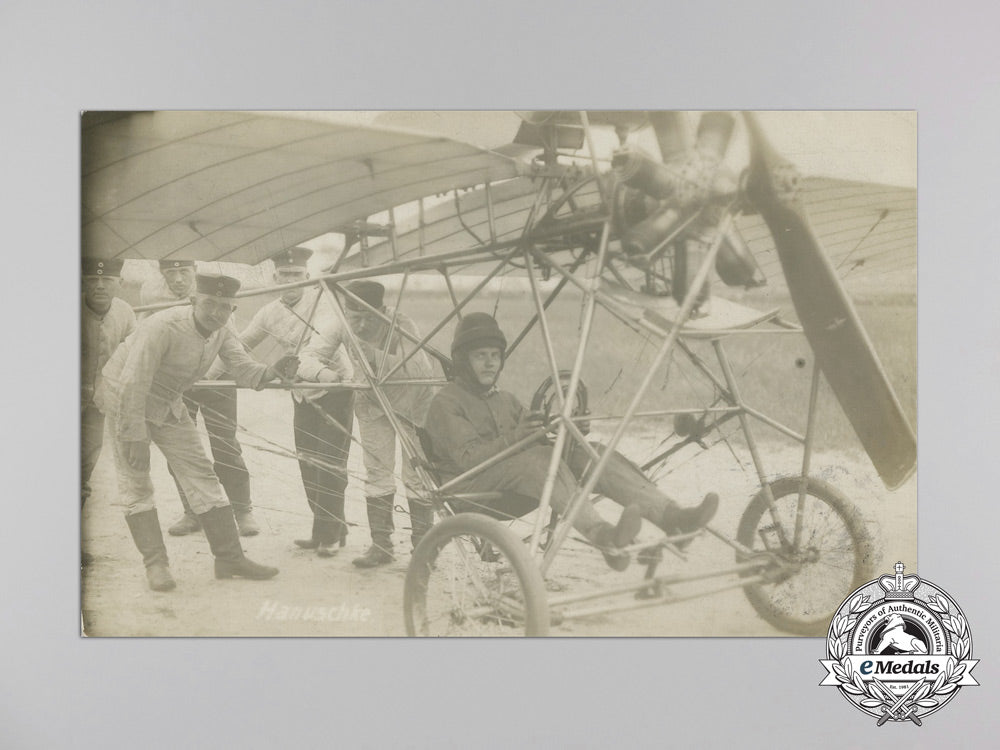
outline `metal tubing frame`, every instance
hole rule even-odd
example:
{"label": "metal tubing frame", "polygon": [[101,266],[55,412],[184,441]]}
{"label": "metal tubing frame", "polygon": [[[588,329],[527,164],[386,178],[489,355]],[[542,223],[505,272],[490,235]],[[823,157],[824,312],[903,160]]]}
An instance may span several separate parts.
{"label": "metal tubing frame", "polygon": [[[509,357],[517,347],[523,340],[539,320],[539,313],[536,312],[508,347],[505,356]],[[556,285],[546,298],[542,305],[546,311],[568,282],[568,280],[564,277],[559,279]],[[586,258],[586,253],[582,253],[579,257],[574,260],[569,269],[571,273],[576,270],[579,266]]]}
{"label": "metal tubing frame", "polygon": [[309,312],[308,317],[306,321],[301,334],[297,342],[294,352],[297,356],[309,336],[310,329],[315,330],[312,324],[315,318],[316,313],[318,309],[319,303],[322,298],[322,292],[317,287],[317,293]]}
{"label": "metal tubing frame", "polygon": [[[674,573],[659,575],[630,582],[602,587],[600,591],[595,590],[577,593],[570,593],[553,596],[548,599],[550,607],[556,607],[604,597],[628,593],[646,588],[656,583],[667,585],[688,583],[731,575],[737,575],[751,571],[757,571],[770,565],[770,561],[759,560],[745,563],[738,563],[726,568],[687,575]],[[741,580],[740,586],[746,585]]]}
{"label": "metal tubing frame", "polygon": [[[442,266],[439,270],[445,280],[445,282],[453,307],[458,308],[458,300],[447,266]],[[461,320],[460,310],[457,314],[458,319]]]}
{"label": "metal tubing frame", "polygon": [[[559,368],[546,316],[542,314],[545,309],[535,274],[535,267],[530,253],[525,249],[524,255],[532,297],[536,310],[535,317],[541,332],[550,369],[550,373],[554,384],[559,406],[561,412],[564,401],[559,376]],[[509,356],[509,348],[504,357]]]}
{"label": "metal tubing frame", "polygon": [[776,505],[765,468],[748,417],[746,406],[742,399],[730,362],[720,339],[715,339],[711,342],[715,350],[728,387],[740,409],[738,416],[744,436],[762,488],[771,516],[775,523],[781,543],[787,545],[789,541],[779,520],[776,510]]}
{"label": "metal tubing frame", "polygon": [[[589,496],[615,450],[655,375],[673,348],[682,327],[689,318],[719,251],[725,228],[732,222],[732,216],[728,211],[720,225],[718,233],[705,256],[691,284],[669,333],[657,353],[637,391],[633,397],[608,445],[581,488],[555,530],[552,541],[541,562],[541,571],[544,576],[569,532],[571,525],[583,502],[589,502]],[[592,293],[596,302],[598,276]],[[574,367],[574,375],[578,375],[579,367]]]}
{"label": "metal tubing frame", "polygon": [[458,189],[456,188],[453,192],[455,212],[455,215],[464,231],[476,241],[481,246],[487,245],[466,223],[462,211],[459,198]]}
{"label": "metal tubing frame", "polygon": [[744,404],[741,408],[750,416],[780,432],[788,437],[801,443],[805,442],[805,436],[801,435],[777,420],[774,419],[754,408]]}
{"label": "metal tubing frame", "polygon": [[[748,585],[765,581],[764,574],[741,579],[738,581],[682,595],[663,594],[649,600],[634,600],[633,602],[616,605],[598,606],[574,610],[550,612],[550,618],[558,623],[570,620],[598,615],[632,611],[682,602],[705,597],[737,588],[744,588]],[[649,579],[645,588],[655,583],[654,579]]]}
{"label": "metal tubing frame", "polygon": [[820,370],[818,362],[814,362],[810,390],[808,413],[805,437],[803,441],[804,445],[801,475],[797,504],[796,521],[793,537],[793,547],[797,550],[801,541],[803,515],[810,468],[813,443],[815,435],[816,417],[820,379]]}
{"label": "metal tubing frame", "polygon": [[399,255],[398,250],[396,225],[394,208],[390,206],[388,213],[390,232],[389,240],[392,251],[392,256],[394,261],[398,260]]}
{"label": "metal tubing frame", "polygon": [[[596,269],[593,278],[594,289],[588,291],[585,299],[584,316],[577,350],[566,394],[562,398],[561,418],[552,450],[548,469],[529,545],[529,554],[534,556],[540,548],[543,520],[548,517],[555,480],[561,461],[569,428],[572,409],[581,378],[583,362],[590,336],[596,304],[595,293],[606,254],[610,233],[610,220],[604,224],[598,250]],[[587,490],[580,490],[567,509],[564,519],[569,525],[575,517],[582,502],[589,502],[589,495],[596,480],[588,482]],[[562,542],[556,536],[541,562],[541,570],[543,577],[548,567],[549,553]],[[562,388],[558,373],[558,366],[554,364],[554,385],[558,393],[562,394]],[[545,310],[538,304],[536,311],[541,321],[545,316]],[[606,460],[599,457],[596,465],[603,471]],[[584,439],[581,444],[591,448]],[[564,527],[562,537],[569,531]],[[536,306],[541,296],[536,295]],[[547,346],[551,346],[551,342],[547,340]],[[538,252],[532,248],[531,253]]]}
{"label": "metal tubing frame", "polygon": [[[421,339],[416,341],[416,347],[398,363],[385,377],[389,377],[399,369],[414,356],[417,351],[425,348],[432,337],[436,334],[455,317],[459,315],[462,308],[476,296],[492,279],[496,277],[507,264],[512,256],[518,251],[514,248],[501,257],[496,267],[480,281],[466,297],[459,303]],[[354,299],[374,311],[376,310],[352,294]],[[416,337],[411,337],[412,341]]]}
{"label": "metal tubing frame", "polygon": [[[692,349],[688,343],[682,340],[677,343],[679,347],[693,364],[718,388],[721,397],[734,406],[736,402],[725,380],[720,380],[704,360]],[[805,438],[794,430],[742,401],[737,408],[745,412],[758,420],[790,438],[799,442],[804,442]],[[782,329],[775,332],[786,333],[795,333],[796,331]],[[721,339],[721,337],[712,339],[713,342]],[[766,331],[756,331],[761,334]]]}
{"label": "metal tubing frame", "polygon": [[[397,303],[393,310],[392,318],[388,325],[388,330],[384,346],[381,352],[376,373],[376,378],[379,382],[383,382],[384,371],[392,341],[392,335],[396,331],[398,318],[400,311],[400,303],[404,295],[409,277],[410,272],[406,271],[403,275],[398,296]],[[393,371],[400,368],[394,368]]]}
{"label": "metal tubing frame", "polygon": [[488,459],[440,485],[439,492],[445,492],[471,477],[475,476],[510,456],[519,452],[539,438],[544,433],[544,429],[539,429],[511,445]]}
{"label": "metal tubing frame", "polygon": [[428,483],[430,479],[422,465],[421,455],[418,446],[413,446],[403,429],[400,420],[383,390],[365,356],[358,339],[349,325],[345,314],[337,297],[327,285],[321,285],[321,293],[328,295],[332,306],[344,329],[345,336],[353,353],[362,366],[361,370],[384,415],[389,421],[399,441],[404,460],[408,460],[421,477],[421,483],[427,486],[434,486]]}
{"label": "metal tubing frame", "polygon": [[[442,362],[450,362],[450,358],[428,345],[429,337],[421,339],[401,328],[396,331],[402,337],[415,344],[415,350],[423,349],[432,356]],[[374,314],[386,323],[392,323],[392,319],[379,309],[370,305],[364,300],[339,284],[334,284],[338,291],[368,312]],[[410,354],[405,361],[410,359]]]}
{"label": "metal tubing frame", "polygon": [[[281,381],[261,384],[259,389],[266,390],[323,390],[336,391],[340,390],[367,391],[372,389],[367,383],[348,382],[326,383],[307,381],[298,381],[290,382]],[[395,380],[391,382],[391,386],[445,386],[449,381],[438,378],[426,378],[420,379]],[[191,388],[207,389],[228,388],[241,388],[235,380],[201,380],[194,383]]]}
{"label": "metal tubing frame", "polygon": [[[484,260],[496,260],[498,252],[520,247],[522,241],[521,237],[492,245],[469,248],[428,256],[421,256],[403,259],[375,267],[365,267],[343,272],[327,273],[304,280],[249,289],[239,291],[235,296],[241,298],[277,293],[293,289],[315,285],[320,282],[342,282],[371,277],[375,275],[390,275],[408,271],[433,270],[452,264],[459,265],[477,262]],[[174,301],[135,306],[135,312],[150,312],[190,304],[189,297]]]}
{"label": "metal tubing frame", "polygon": [[[542,301],[540,291],[534,273],[534,264],[531,254],[526,251],[524,255],[534,302],[536,307],[536,311],[533,321],[537,320],[542,333],[544,343],[551,370],[551,374],[558,399],[560,413],[558,420],[560,425],[564,425],[583,448],[588,451],[592,459],[598,456],[597,452],[589,443],[573,422],[572,417],[563,417],[565,398],[562,391],[559,369],[552,340],[544,312],[547,303]],[[505,357],[509,355],[513,347],[509,347]]]}
{"label": "metal tubing frame", "polygon": [[496,230],[494,206],[493,204],[491,183],[488,179],[484,185],[488,224],[491,244],[495,244],[497,240],[497,234]]}

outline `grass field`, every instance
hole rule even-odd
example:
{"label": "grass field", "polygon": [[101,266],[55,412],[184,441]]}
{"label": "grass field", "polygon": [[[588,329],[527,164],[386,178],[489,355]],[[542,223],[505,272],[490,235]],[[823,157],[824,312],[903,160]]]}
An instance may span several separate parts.
{"label": "grass field", "polygon": [[[724,342],[746,402],[798,431],[804,430],[813,355],[803,335],[734,335]],[[620,414],[634,395],[659,347],[659,340],[636,334],[606,312],[599,309],[585,360],[584,377],[590,396],[590,408],[593,413]],[[911,297],[899,296],[858,302],[858,310],[909,419],[916,424],[916,307]],[[714,386],[680,354],[658,373],[640,408],[647,410],[704,406],[715,399]],[[537,387],[550,372],[543,343],[536,328],[513,353],[502,377],[503,387],[516,393],[526,405]],[[578,344],[581,309],[579,297],[570,296],[553,307],[549,321],[560,367],[570,368]],[[817,424],[820,446],[840,449],[858,447],[854,433],[830,391],[823,386]],[[447,299],[425,293],[404,301],[403,308],[425,331],[449,309]],[[496,314],[510,340],[531,316],[530,300],[522,294],[502,298]],[[691,347],[720,373],[711,345],[695,341]],[[483,297],[468,308],[493,313],[496,297]],[[453,327],[449,325],[433,342],[447,353]],[[794,319],[789,302],[769,298],[770,306],[779,305],[784,316]],[[762,428],[762,438],[772,431]]]}

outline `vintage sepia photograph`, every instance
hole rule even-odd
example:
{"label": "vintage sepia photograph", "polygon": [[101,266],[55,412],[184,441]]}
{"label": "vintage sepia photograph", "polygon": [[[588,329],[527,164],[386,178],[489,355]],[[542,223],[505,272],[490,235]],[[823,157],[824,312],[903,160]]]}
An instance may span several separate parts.
{"label": "vintage sepia photograph", "polygon": [[519,637],[824,636],[845,596],[902,560],[917,569],[917,114],[912,111],[682,111],[655,108],[641,111],[88,111],[81,114],[81,632],[87,637]]}

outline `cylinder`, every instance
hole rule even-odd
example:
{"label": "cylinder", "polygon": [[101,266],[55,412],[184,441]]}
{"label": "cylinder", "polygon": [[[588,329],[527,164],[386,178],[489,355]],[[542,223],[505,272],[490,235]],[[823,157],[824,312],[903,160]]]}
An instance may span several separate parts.
{"label": "cylinder", "polygon": [[[710,244],[694,238],[690,237],[674,244],[674,252],[671,285],[671,295],[680,307],[683,303],[691,284],[695,277],[705,255],[710,248]],[[701,289],[697,291],[695,311],[710,297],[710,284],[707,279]]]}
{"label": "cylinder", "polygon": [[687,217],[675,209],[671,208],[666,208],[629,228],[622,239],[622,248],[629,255],[645,255],[651,253],[655,249],[674,232],[681,227]]}
{"label": "cylinder", "polygon": [[649,155],[634,149],[623,149],[613,155],[612,166],[619,177],[626,185],[635,188],[656,199],[665,199],[670,197],[676,189],[677,175],[674,171]]}
{"label": "cylinder", "polygon": [[734,228],[730,227],[723,235],[719,252],[716,258],[715,267],[720,278],[727,286],[752,288],[766,285],[766,279],[749,248],[741,236]]}

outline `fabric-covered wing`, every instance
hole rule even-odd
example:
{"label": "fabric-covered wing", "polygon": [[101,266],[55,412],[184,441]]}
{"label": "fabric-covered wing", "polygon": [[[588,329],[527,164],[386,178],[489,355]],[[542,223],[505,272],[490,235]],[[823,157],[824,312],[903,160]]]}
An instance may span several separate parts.
{"label": "fabric-covered wing", "polygon": [[[445,254],[490,244],[491,230],[486,187],[480,187],[459,193],[457,202],[453,196],[425,209],[422,230],[415,215],[401,222],[394,249],[389,241],[379,242],[365,251],[355,250],[350,252],[341,269],[378,266],[392,261]],[[516,241],[524,231],[539,189],[539,180],[526,176],[489,187],[489,197],[493,207],[493,241],[500,243]],[[591,183],[576,193],[575,198],[580,206],[594,206],[600,201],[596,186]]]}
{"label": "fabric-covered wing", "polygon": [[[916,292],[916,189],[811,176],[803,180],[800,195],[814,229],[839,276],[849,289],[871,291],[889,286],[897,289],[901,284],[909,291]],[[759,214],[739,218],[740,229],[771,285],[783,286],[784,282],[773,239]]]}
{"label": "fabric-covered wing", "polygon": [[445,138],[325,120],[246,112],[161,112],[85,113],[82,124],[82,242],[85,255],[156,259],[175,258],[256,263],[280,249],[302,243],[344,225],[417,198],[517,176],[523,169],[519,162],[499,154]]}
{"label": "fabric-covered wing", "polygon": [[[902,285],[915,293],[916,247],[916,191],[910,188],[863,183],[823,177],[805,177],[799,192],[816,230],[839,275],[851,289]],[[400,221],[395,258],[389,241],[381,242],[362,252],[355,247],[341,269],[377,266],[394,260],[435,255],[475,247],[490,240],[490,227],[484,187],[460,193],[457,205],[451,197],[425,210],[423,232],[418,229],[413,215]],[[515,240],[524,229],[538,188],[538,181],[526,176],[491,187],[496,241],[501,242]],[[759,214],[739,217],[739,228],[766,276],[771,289],[784,289],[784,280],[771,235]],[[576,197],[579,204],[592,205],[599,200],[595,185],[588,185]]]}

